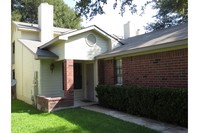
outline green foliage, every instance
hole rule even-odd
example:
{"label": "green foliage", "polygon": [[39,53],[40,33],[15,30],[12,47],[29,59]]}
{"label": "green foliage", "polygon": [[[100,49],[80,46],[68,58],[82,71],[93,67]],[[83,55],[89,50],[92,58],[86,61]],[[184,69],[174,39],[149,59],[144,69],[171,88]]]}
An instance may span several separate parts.
{"label": "green foliage", "polygon": [[[107,5],[107,0],[79,0],[81,1],[76,0],[75,10],[79,13],[80,16],[85,16],[87,20],[88,18],[91,19],[98,14],[105,14],[104,9],[103,11],[103,7],[106,3]],[[126,7],[126,6],[130,7],[130,11],[133,13],[134,13],[138,10],[136,10],[136,6],[133,2],[133,0],[122,0],[120,7],[120,14],[123,15],[125,11]],[[113,5],[113,9],[117,8],[119,2],[116,0],[114,4]]]}
{"label": "green foliage", "polygon": [[[153,5],[153,9],[157,9],[158,11],[157,15],[153,16],[156,18],[155,22],[150,23],[145,26],[145,30],[149,32],[155,30],[157,30],[170,27],[179,24],[188,22],[188,1],[186,0],[148,0],[145,4],[141,6],[142,13],[139,15],[143,14],[146,7],[147,6],[152,4]],[[107,5],[107,0],[82,0],[78,1],[76,0],[76,4],[75,9],[79,14],[80,16],[84,16],[88,19],[92,19],[94,17],[98,14],[105,14],[103,7],[106,3]],[[133,15],[133,13],[137,13],[137,5],[135,5],[134,0],[126,0],[118,1],[116,0],[114,4],[113,5],[113,9],[117,8],[119,4],[120,8],[120,13],[122,16],[125,12],[126,6],[130,7],[130,11]]]}
{"label": "green foliage", "polygon": [[177,88],[179,89],[169,88],[171,89],[161,88],[151,88],[132,86],[114,86],[102,85],[98,85],[96,88],[97,94],[98,100],[99,98],[99,103],[103,106],[127,112],[134,115],[142,116],[147,117],[158,120],[177,124],[187,127],[188,121],[188,93],[187,89]]}
{"label": "green foliage", "polygon": [[54,26],[59,27],[67,28],[71,28],[80,29],[81,28],[81,24],[80,24],[82,20],[73,9],[72,9],[67,5],[65,4],[63,0],[12,0],[12,20],[24,22],[33,23],[38,23],[38,6],[42,3],[46,2],[54,6]]}
{"label": "green foliage", "polygon": [[153,0],[150,2],[148,3],[153,3],[153,9],[158,9],[158,11],[157,15],[153,16],[156,18],[155,22],[146,25],[145,30],[150,31],[158,30],[166,28],[183,23],[187,23],[188,21],[188,1],[186,0]]}
{"label": "green foliage", "polygon": [[108,133],[110,132],[119,133],[123,132],[128,133],[157,133],[157,131],[152,130],[142,126],[137,126],[139,125],[129,123],[103,114],[94,112],[79,108],[67,109],[53,112],[49,113],[44,113],[34,108],[34,107],[23,102],[18,100],[13,100],[12,103],[12,110],[11,119],[12,117],[11,125],[12,125],[11,129],[12,133],[92,133]]}

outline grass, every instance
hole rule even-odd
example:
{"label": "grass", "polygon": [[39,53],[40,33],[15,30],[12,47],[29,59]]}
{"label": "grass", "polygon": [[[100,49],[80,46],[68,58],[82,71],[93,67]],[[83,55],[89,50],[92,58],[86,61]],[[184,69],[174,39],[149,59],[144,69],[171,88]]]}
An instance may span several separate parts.
{"label": "grass", "polygon": [[49,113],[45,113],[40,111],[36,109],[32,106],[25,103],[19,100],[13,100],[12,103],[12,115],[11,113],[12,123],[12,133],[156,133],[158,132],[147,128],[126,122],[123,121],[103,114],[94,112],[79,108],[61,110],[59,111]]}

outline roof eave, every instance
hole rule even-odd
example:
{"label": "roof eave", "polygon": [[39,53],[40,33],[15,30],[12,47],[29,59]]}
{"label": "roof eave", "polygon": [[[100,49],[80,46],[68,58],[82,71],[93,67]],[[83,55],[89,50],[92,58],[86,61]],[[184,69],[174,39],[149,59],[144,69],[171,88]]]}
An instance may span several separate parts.
{"label": "roof eave", "polygon": [[46,48],[52,44],[60,40],[67,40],[69,38],[64,38],[60,36],[57,37],[53,39],[41,46],[38,48],[42,49]]}
{"label": "roof eave", "polygon": [[19,42],[33,54],[36,60],[43,59],[57,59],[60,57],[54,54],[54,56],[44,56],[38,55],[35,53],[29,48],[25,45],[24,44],[19,38],[18,40]]}
{"label": "roof eave", "polygon": [[58,56],[54,57],[41,56],[39,56],[35,54],[35,58],[36,60],[47,59],[58,59],[59,57]]}
{"label": "roof eave", "polygon": [[147,51],[166,48],[177,46],[183,45],[187,45],[188,43],[188,39],[182,39],[184,40],[180,40],[172,42],[161,44],[159,44],[151,46],[140,48],[128,50],[123,51],[114,53],[107,54],[96,56],[95,59],[111,58],[112,57],[125,55],[129,54],[142,52]]}

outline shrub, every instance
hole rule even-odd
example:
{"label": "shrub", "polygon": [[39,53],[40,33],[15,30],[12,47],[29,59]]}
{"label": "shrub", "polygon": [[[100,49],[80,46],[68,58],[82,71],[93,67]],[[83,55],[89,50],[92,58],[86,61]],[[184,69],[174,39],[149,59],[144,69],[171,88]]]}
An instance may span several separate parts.
{"label": "shrub", "polygon": [[181,126],[187,127],[188,123],[188,91],[187,89],[179,88],[150,88],[146,87],[128,86],[117,86],[101,85],[96,86],[97,96],[99,100],[99,104],[103,105],[102,106],[111,108],[126,112],[135,115],[143,116],[161,121],[167,122],[180,125]]}

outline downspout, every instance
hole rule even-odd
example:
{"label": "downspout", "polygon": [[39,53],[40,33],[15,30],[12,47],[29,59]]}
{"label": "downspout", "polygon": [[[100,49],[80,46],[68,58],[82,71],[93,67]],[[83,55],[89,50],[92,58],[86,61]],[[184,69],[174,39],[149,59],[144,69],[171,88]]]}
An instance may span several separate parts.
{"label": "downspout", "polygon": [[34,79],[33,83],[34,81],[33,85],[34,83],[34,88],[33,99],[31,100],[34,100],[33,103],[35,106],[36,108],[37,106],[37,102],[38,88],[38,71],[34,71]]}
{"label": "downspout", "polygon": [[21,66],[22,70],[21,68],[22,78],[22,98],[24,96],[23,93],[23,87],[24,89],[23,80],[23,56],[24,52],[23,54],[23,48],[24,46],[22,44],[22,68]]}

